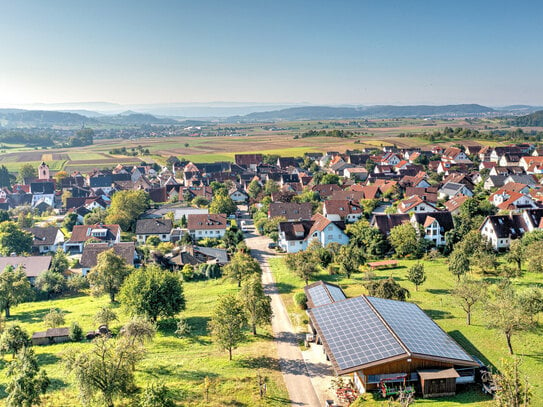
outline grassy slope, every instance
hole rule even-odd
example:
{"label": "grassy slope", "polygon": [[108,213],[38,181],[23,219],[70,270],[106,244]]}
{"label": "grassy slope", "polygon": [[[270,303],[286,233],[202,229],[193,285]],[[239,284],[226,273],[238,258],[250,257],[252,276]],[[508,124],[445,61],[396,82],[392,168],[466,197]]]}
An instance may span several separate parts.
{"label": "grassy slope", "polygon": [[[397,269],[377,271],[376,277],[387,277],[391,275],[411,292],[411,301],[416,303],[471,354],[477,355],[481,360],[498,368],[502,365],[502,359],[508,357],[505,337],[498,332],[486,329],[481,308],[476,309],[472,317],[472,326],[466,326],[465,315],[450,294],[456,280],[449,271],[444,260],[424,261],[427,280],[416,292],[413,284],[406,280],[407,269],[416,261],[403,260]],[[528,376],[533,387],[534,405],[543,405],[543,366],[541,362],[543,343],[543,329],[540,325],[534,332],[518,334],[513,337],[513,347],[518,354],[524,355],[523,370]],[[307,316],[294,305],[292,293],[303,290],[303,282],[287,269],[281,258],[275,258],[270,262],[285,303],[293,321],[297,321],[300,330],[304,330]],[[323,272],[315,278],[339,284],[349,297],[365,294],[363,274],[359,272],[350,279],[337,275],[332,276]],[[466,399],[474,402],[473,406],[491,406],[478,390],[453,399],[432,402],[424,401],[437,406],[453,406],[457,403],[464,403]],[[521,287],[538,283],[541,277],[530,272],[514,282]]]}
{"label": "grassy slope", "polygon": [[[287,393],[268,331],[258,330],[262,334],[254,338],[249,335],[248,340],[234,351],[234,360],[230,363],[227,353],[218,349],[212,342],[207,327],[215,301],[219,295],[237,290],[234,284],[218,281],[184,283],[188,309],[181,314],[192,326],[191,336],[179,339],[170,332],[159,332],[151,345],[145,358],[137,369],[137,383],[142,387],[155,380],[163,381],[171,388],[178,401],[185,406],[255,406],[264,405],[278,406],[287,405]],[[42,319],[51,307],[58,307],[67,312],[66,322],[78,321],[85,331],[95,328],[93,316],[100,307],[109,304],[106,297],[95,298],[84,296],[80,297],[23,304],[13,309],[12,322],[18,322],[30,333],[43,329]],[[60,365],[61,354],[68,346],[89,347],[89,343],[63,344],[34,347],[40,362],[47,370],[53,384],[45,399],[44,406],[78,405],[76,390],[64,373]],[[267,396],[263,401],[259,399],[256,379],[257,369],[269,379]],[[209,403],[203,400],[203,381],[207,375],[212,381]],[[0,407],[5,397],[5,368],[0,373]],[[121,325],[127,317],[118,310],[121,321],[116,325]],[[128,406],[133,404],[126,399],[122,405]]]}

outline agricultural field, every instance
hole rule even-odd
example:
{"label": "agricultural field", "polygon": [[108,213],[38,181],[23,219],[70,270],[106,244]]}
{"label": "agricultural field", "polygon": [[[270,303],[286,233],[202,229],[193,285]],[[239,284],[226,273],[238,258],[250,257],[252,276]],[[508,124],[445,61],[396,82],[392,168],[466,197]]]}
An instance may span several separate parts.
{"label": "agricultural field", "polygon": [[[212,340],[208,326],[215,301],[221,295],[238,291],[236,285],[221,279],[205,281],[184,283],[187,308],[181,315],[191,325],[192,333],[180,339],[174,335],[175,326],[166,326],[159,330],[153,342],[147,346],[146,358],[137,366],[136,379],[138,386],[143,387],[154,381],[162,381],[171,389],[178,405],[189,406],[289,406],[287,391],[277,362],[269,364],[270,360],[277,361],[271,332],[259,329],[256,338],[248,333],[247,339],[233,354],[233,360],[229,361],[227,352],[219,350]],[[59,308],[66,312],[66,324],[77,321],[85,331],[98,328],[92,318],[100,308],[109,304],[108,296],[96,298],[88,296],[81,296],[48,301],[35,302],[22,304],[12,310],[13,317],[7,323],[19,323],[29,334],[45,329],[42,318],[52,308]],[[70,406],[80,405],[75,388],[61,367],[62,353],[69,347],[90,347],[89,341],[76,344],[60,344],[34,347],[39,362],[47,371],[52,383],[42,405],[47,407]],[[257,372],[267,379],[267,396],[261,400],[258,393]],[[0,406],[4,406],[6,380],[5,369],[0,370]],[[115,333],[127,319],[120,308],[116,308],[120,321],[112,324],[111,328]],[[209,401],[205,401],[203,387],[205,376],[211,380]],[[117,405],[121,406],[132,406],[132,402],[127,399]]]}
{"label": "agricultural field", "polygon": [[[484,363],[498,370],[502,365],[502,360],[509,357],[505,337],[498,332],[486,328],[483,314],[480,307],[473,312],[471,326],[466,325],[464,313],[451,294],[456,279],[448,270],[448,266],[444,259],[423,262],[428,280],[416,292],[414,285],[406,279],[407,269],[417,262],[413,260],[401,260],[397,269],[375,271],[375,278],[386,278],[391,276],[411,293],[410,301],[416,303],[462,346],[467,352],[480,358]],[[543,345],[543,327],[540,322],[533,331],[514,335],[512,340],[515,351],[523,360],[521,369],[527,375],[532,386],[534,406],[543,405],[543,367],[541,360]],[[307,332],[308,315],[294,304],[293,293],[303,291],[304,282],[287,268],[281,256],[270,260],[272,271],[292,321],[300,332]],[[452,398],[432,401],[428,400],[417,400],[417,404],[427,404],[438,407],[454,406],[470,402],[470,406],[479,407],[490,407],[493,403],[476,388]],[[323,280],[340,285],[348,297],[368,293],[364,287],[365,273],[353,274],[349,280],[341,275],[331,275],[322,270],[313,280]],[[541,283],[541,276],[534,273],[527,273],[513,281],[516,286],[524,287]],[[380,406],[385,404],[368,396],[368,405]],[[482,276],[474,275],[474,279]]]}

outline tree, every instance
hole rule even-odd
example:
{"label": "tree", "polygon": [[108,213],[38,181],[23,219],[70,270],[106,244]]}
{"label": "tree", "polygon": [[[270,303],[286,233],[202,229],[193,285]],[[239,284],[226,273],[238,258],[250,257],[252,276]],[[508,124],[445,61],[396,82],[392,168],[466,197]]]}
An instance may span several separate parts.
{"label": "tree", "polygon": [[245,338],[244,329],[247,322],[246,316],[243,305],[234,295],[226,295],[219,298],[212,318],[211,325],[214,338],[221,349],[229,351],[229,360],[232,360],[232,352]]}
{"label": "tree", "polygon": [[73,231],[73,227],[77,224],[78,217],[77,213],[68,213],[65,217],[63,221],[63,227],[65,227],[67,231],[71,232]]}
{"label": "tree", "polygon": [[11,187],[11,178],[8,170],[6,166],[2,165],[1,167],[0,165],[0,188],[6,187],[9,188]]}
{"label": "tree", "polygon": [[229,215],[234,214],[237,210],[237,206],[229,196],[221,195],[215,195],[213,198],[211,203],[209,207],[209,212],[213,214],[225,214]]}
{"label": "tree", "polygon": [[19,254],[24,253],[28,253],[31,251],[33,240],[32,234],[28,232],[21,230],[19,226],[14,222],[8,221],[0,223],[0,253],[5,256],[11,255],[13,253]]}
{"label": "tree", "polygon": [[70,340],[74,342],[80,342],[83,338],[83,331],[79,324],[77,322],[73,322],[70,326],[69,335]]}
{"label": "tree", "polygon": [[140,215],[148,209],[150,205],[150,198],[148,193],[142,190],[127,190],[123,191],[118,191],[113,195],[106,219],[106,222],[112,224],[119,224],[123,231],[134,231],[136,222]]}
{"label": "tree", "polygon": [[391,229],[389,237],[389,242],[394,249],[397,256],[401,257],[412,256],[417,258],[421,256],[425,249],[425,243],[423,238],[420,238],[414,226],[410,223],[404,223]]}
{"label": "tree", "polygon": [[138,269],[128,276],[122,286],[120,293],[121,302],[129,314],[133,316],[143,316],[150,319],[152,322],[156,322],[159,317],[172,317],[181,311],[185,309],[185,300],[182,283],[178,276],[157,266],[153,265]]}
{"label": "tree", "polygon": [[61,170],[63,171],[58,171],[54,176],[55,181],[56,179],[56,183],[60,185],[61,181],[64,179],[69,177],[69,174],[65,171]]}
{"label": "tree", "polygon": [[486,285],[482,282],[468,279],[464,279],[458,282],[452,293],[457,300],[459,304],[466,314],[466,321],[467,325],[471,325],[471,313],[474,306],[477,302],[483,301],[486,296]]}
{"label": "tree", "polygon": [[139,399],[138,407],[175,407],[176,405],[170,396],[168,388],[162,383],[151,383],[151,385],[147,386],[142,393]]}
{"label": "tree", "polygon": [[58,273],[51,270],[47,270],[47,271],[41,274],[36,278],[35,283],[35,287],[41,291],[47,294],[47,298],[49,299],[53,296],[63,293],[67,289],[67,285],[66,278],[62,275]]}
{"label": "tree", "polygon": [[82,403],[86,406],[97,400],[107,407],[114,407],[114,402],[117,398],[131,394],[135,388],[134,375],[134,365],[143,358],[144,349],[141,345],[128,343],[125,339],[113,339],[102,335],[93,340],[91,348],[71,348],[63,354],[63,363],[67,373],[72,374],[77,385]]}
{"label": "tree", "polygon": [[530,272],[543,273],[543,256],[540,255],[543,251],[543,241],[538,240],[528,243],[525,247],[524,253],[527,264],[527,268]]}
{"label": "tree", "polygon": [[287,267],[301,278],[307,286],[310,278],[318,271],[317,265],[314,261],[312,252],[307,250],[289,254],[285,258],[285,260]]}
{"label": "tree", "polygon": [[278,183],[271,179],[268,179],[265,184],[264,187],[264,192],[266,195],[270,195],[275,192],[277,192],[279,191],[279,187]]}
{"label": "tree", "polygon": [[65,324],[65,314],[62,310],[54,308],[50,309],[49,313],[45,315],[44,320],[44,325],[49,328],[55,328]]}
{"label": "tree", "polygon": [[347,278],[350,278],[352,274],[359,271],[359,267],[364,264],[365,260],[362,250],[352,244],[341,246],[338,257],[336,255],[336,261],[339,265],[339,269],[341,273],[346,275]]}
{"label": "tree", "polygon": [[522,264],[525,258],[525,248],[521,239],[516,239],[511,242],[508,254],[507,255],[507,260],[516,264],[519,275],[522,270]]}
{"label": "tree", "polygon": [[31,344],[30,338],[27,332],[22,329],[19,325],[12,325],[5,330],[0,337],[0,354],[5,355],[3,354],[11,353],[14,359],[17,352],[19,352],[22,348],[30,346]]}
{"label": "tree", "polygon": [[522,308],[521,304],[517,295],[513,288],[509,283],[497,291],[494,299],[487,302],[485,308],[486,320],[488,328],[495,329],[501,332],[505,335],[509,352],[512,356],[513,352],[514,354],[511,339],[514,333],[524,331],[530,328],[532,324],[528,312]]}
{"label": "tree", "polygon": [[496,407],[526,407],[530,406],[531,396],[531,387],[526,376],[522,376],[519,368],[521,364],[521,358],[515,357],[510,361],[506,361],[499,372],[493,375],[494,382],[496,386],[496,391],[494,397]]}
{"label": "tree", "polygon": [[409,291],[401,286],[391,277],[388,278],[370,282],[366,283],[366,287],[370,295],[377,297],[402,301],[405,301],[410,295]]}
{"label": "tree", "polygon": [[247,253],[242,251],[237,251],[232,257],[230,261],[224,268],[224,275],[238,282],[238,287],[241,287],[241,284],[244,279],[253,274],[261,275],[262,271],[258,262]]}
{"label": "tree", "polygon": [[328,173],[324,175],[320,181],[320,184],[339,184],[340,179],[338,175],[330,173]]}
{"label": "tree", "polygon": [[11,266],[7,266],[0,274],[0,311],[4,309],[6,318],[11,317],[10,313],[11,307],[15,306],[33,297],[33,292],[30,284],[22,267],[20,266],[16,269]]}
{"label": "tree", "polygon": [[92,225],[105,223],[108,215],[108,211],[104,209],[98,208],[94,208],[91,212],[86,214],[84,217],[84,224],[87,225]]}
{"label": "tree", "polygon": [[114,249],[113,248],[99,254],[98,257],[96,266],[90,270],[87,277],[91,285],[93,285],[94,293],[96,294],[109,293],[111,303],[115,302],[115,296],[119,291],[125,279],[130,273],[131,269],[123,258],[114,253]]}
{"label": "tree", "polygon": [[27,163],[22,165],[19,169],[17,180],[20,182],[18,183],[23,183],[25,179],[33,179],[37,178],[37,168],[31,164]]}
{"label": "tree", "polygon": [[50,384],[50,382],[44,369],[40,369],[33,350],[24,346],[17,354],[14,360],[8,365],[7,376],[10,379],[6,388],[7,395],[6,404],[7,407],[29,407],[40,404],[40,396],[45,393]]}
{"label": "tree", "polygon": [[256,180],[251,181],[248,186],[247,188],[249,195],[251,198],[255,198],[259,195],[262,190],[262,187],[259,181],[255,179]]}
{"label": "tree", "polygon": [[422,263],[418,263],[414,265],[408,270],[407,277],[407,279],[415,285],[415,288],[417,292],[418,290],[418,286],[423,284],[426,280],[426,275],[424,270],[424,266]]}
{"label": "tree", "polygon": [[197,196],[192,199],[192,204],[200,208],[205,207],[209,205],[209,201],[205,198],[202,196]]}
{"label": "tree", "polygon": [[253,335],[256,335],[256,326],[270,325],[273,312],[271,306],[271,298],[264,294],[261,278],[259,274],[252,274],[242,286],[239,295],[241,301],[246,311],[248,322],[252,330]]}
{"label": "tree", "polygon": [[133,318],[124,325],[121,330],[121,334],[124,339],[130,344],[138,344],[142,345],[152,340],[156,332],[156,329],[154,324],[148,320],[140,317],[135,317],[137,318]]}
{"label": "tree", "polygon": [[543,292],[541,288],[533,286],[523,291],[519,295],[519,301],[520,305],[525,312],[529,315],[531,321],[541,312],[543,312]]}
{"label": "tree", "polygon": [[59,274],[63,274],[68,270],[69,266],[69,261],[64,251],[60,248],[55,252],[55,254],[52,259],[50,269],[52,271]]}
{"label": "tree", "polygon": [[118,317],[116,313],[110,308],[106,307],[103,307],[95,314],[94,319],[98,324],[103,325],[109,326],[110,322],[117,321],[118,321]]}
{"label": "tree", "polygon": [[449,258],[449,265],[448,267],[450,272],[457,277],[458,281],[460,281],[460,277],[470,271],[470,261],[468,257],[464,251],[457,248],[451,254]]}

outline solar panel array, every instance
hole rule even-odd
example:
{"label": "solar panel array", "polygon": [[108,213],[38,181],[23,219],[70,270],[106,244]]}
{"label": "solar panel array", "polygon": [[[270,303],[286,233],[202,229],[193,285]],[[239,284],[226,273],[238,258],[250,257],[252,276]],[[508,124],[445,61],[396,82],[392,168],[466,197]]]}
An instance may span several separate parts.
{"label": "solar panel array", "polygon": [[308,289],[308,293],[315,307],[317,307],[321,305],[332,303],[332,301],[323,285],[320,284],[315,286]]}
{"label": "solar panel array", "polygon": [[383,359],[399,355],[406,354],[405,350],[389,331],[371,308],[361,296],[349,300],[331,303],[325,306],[313,308],[310,312],[322,337],[329,347],[332,356],[335,360],[340,370],[344,370]]}
{"label": "solar panel array", "polygon": [[366,297],[377,310],[395,333],[411,352],[421,354],[461,360],[472,361],[472,359],[464,350],[415,304],[372,297]]}
{"label": "solar panel array", "polygon": [[346,297],[342,290],[338,287],[331,285],[326,284],[326,287],[330,293],[334,301],[340,301],[346,299]]}

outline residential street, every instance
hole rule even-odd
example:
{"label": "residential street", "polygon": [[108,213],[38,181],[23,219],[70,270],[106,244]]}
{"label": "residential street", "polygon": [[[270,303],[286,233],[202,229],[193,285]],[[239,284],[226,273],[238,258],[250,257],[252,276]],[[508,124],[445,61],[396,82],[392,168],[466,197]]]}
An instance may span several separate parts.
{"label": "residential street", "polygon": [[[297,337],[291,323],[286,309],[276,287],[268,262],[268,258],[274,256],[274,252],[267,248],[268,243],[272,241],[268,237],[256,235],[252,228],[250,233],[246,234],[246,242],[252,254],[259,262],[263,271],[263,282],[266,294],[270,296],[274,316],[272,320],[272,330],[276,341],[280,365],[289,394],[292,406],[318,406],[323,404],[318,398],[310,378],[310,374],[302,356]],[[247,224],[252,226],[252,221],[246,219]]]}

